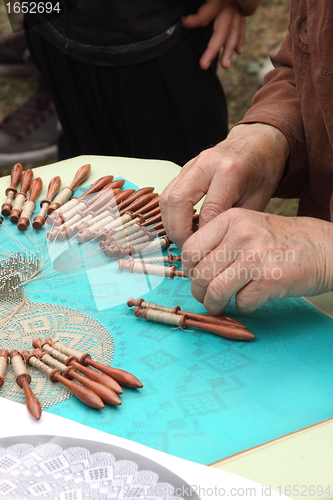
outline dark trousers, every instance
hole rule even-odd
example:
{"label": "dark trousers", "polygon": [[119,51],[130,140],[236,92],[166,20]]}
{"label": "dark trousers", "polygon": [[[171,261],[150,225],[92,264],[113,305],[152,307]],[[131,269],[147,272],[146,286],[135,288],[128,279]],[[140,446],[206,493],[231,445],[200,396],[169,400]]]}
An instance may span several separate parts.
{"label": "dark trousers", "polygon": [[83,63],[65,55],[57,49],[32,29],[28,29],[26,33],[31,54],[53,99],[63,131],[59,154],[61,159],[84,154],[90,154],[170,160],[181,166],[204,149],[214,145],[224,139],[227,133],[227,109],[223,90],[213,67],[204,72],[199,66],[200,54],[195,43],[191,43],[191,32],[184,32],[177,44],[164,55],[147,62],[121,67],[109,67]]}

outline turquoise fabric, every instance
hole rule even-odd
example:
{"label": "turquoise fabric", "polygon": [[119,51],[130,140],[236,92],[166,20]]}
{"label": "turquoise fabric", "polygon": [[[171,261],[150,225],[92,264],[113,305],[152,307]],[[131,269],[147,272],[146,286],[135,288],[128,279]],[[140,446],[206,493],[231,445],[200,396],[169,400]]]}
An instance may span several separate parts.
{"label": "turquoise fabric", "polygon": [[[114,339],[115,353],[112,365],[133,372],[143,383],[145,387],[139,390],[124,389],[121,407],[106,406],[102,411],[90,409],[73,398],[51,407],[47,411],[76,421],[94,428],[127,438],[168,453],[204,464],[208,464],[332,417],[333,413],[333,321],[301,299],[285,299],[266,304],[251,316],[240,315],[233,303],[228,306],[227,314],[245,323],[256,336],[255,341],[243,342],[231,341],[203,331],[191,329],[185,330],[148,322],[135,316],[125,302],[128,295],[171,307],[179,305],[185,310],[202,313],[205,309],[190,295],[190,284],[187,279],[177,278],[173,280],[134,275],[124,271],[120,272],[116,261],[109,260],[95,250],[77,249],[74,244],[72,250],[67,248],[57,262],[67,262],[69,267],[54,274],[56,280],[51,283],[47,277],[47,269],[52,270],[52,263],[47,264],[42,277],[24,288],[31,300],[56,303],[79,309],[95,318],[107,327]],[[1,236],[7,246],[16,244],[4,230]],[[51,337],[64,338],[67,332],[48,332]],[[6,229],[14,234],[14,229],[5,221]],[[28,235],[18,235],[22,242]],[[78,251],[82,256],[75,260]],[[111,287],[106,289],[103,280]]]}

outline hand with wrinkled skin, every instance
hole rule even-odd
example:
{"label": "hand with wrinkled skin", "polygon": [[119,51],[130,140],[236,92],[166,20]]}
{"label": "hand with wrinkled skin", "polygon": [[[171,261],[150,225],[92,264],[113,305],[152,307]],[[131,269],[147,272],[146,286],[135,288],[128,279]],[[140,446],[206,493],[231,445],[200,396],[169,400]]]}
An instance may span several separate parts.
{"label": "hand with wrinkled skin", "polygon": [[195,298],[205,306],[209,313],[215,315],[223,313],[232,296],[236,294],[236,305],[241,312],[249,314],[268,301],[286,297],[311,296],[333,290],[333,225],[326,221],[303,217],[285,217],[237,208],[233,208],[216,217],[189,238],[183,246],[182,259],[184,272],[192,280],[191,289]]}
{"label": "hand with wrinkled skin", "polygon": [[178,176],[169,184],[160,197],[160,204],[164,226],[169,237],[180,248],[192,234],[192,227],[193,207],[205,196],[200,212],[199,229],[220,214],[232,207],[241,207],[259,211],[263,210],[274,192],[282,176],[289,153],[289,148],[287,140],[282,132],[273,126],[260,123],[247,125],[237,125],[231,131],[227,139],[210,149],[203,152],[184,166]]}

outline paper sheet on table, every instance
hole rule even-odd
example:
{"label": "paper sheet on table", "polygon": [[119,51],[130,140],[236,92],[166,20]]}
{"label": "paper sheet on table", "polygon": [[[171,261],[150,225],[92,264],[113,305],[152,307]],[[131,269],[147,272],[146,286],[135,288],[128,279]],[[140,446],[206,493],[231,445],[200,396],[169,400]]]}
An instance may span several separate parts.
{"label": "paper sheet on table", "polygon": [[266,487],[242,477],[187,461],[158,451],[128,440],[104,433],[52,414],[43,413],[40,421],[33,420],[23,405],[0,398],[1,429],[0,434],[0,494],[2,498],[21,500],[22,496],[27,500],[38,497],[59,498],[59,500],[91,498],[140,498],[179,500],[187,498],[194,500],[217,499],[225,496],[267,498],[286,498]]}

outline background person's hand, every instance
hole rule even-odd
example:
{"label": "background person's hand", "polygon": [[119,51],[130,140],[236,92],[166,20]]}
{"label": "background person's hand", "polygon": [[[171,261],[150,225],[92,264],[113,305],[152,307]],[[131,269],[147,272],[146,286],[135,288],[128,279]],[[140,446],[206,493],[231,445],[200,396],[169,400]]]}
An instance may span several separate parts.
{"label": "background person's hand", "polygon": [[288,143],[281,131],[269,125],[258,123],[249,125],[238,125],[232,129],[227,139],[211,149],[204,151],[197,157],[186,164],[182,169],[179,175],[170,183],[161,195],[160,204],[164,226],[169,237],[180,249],[192,232],[193,207],[205,196],[200,212],[199,229],[224,211],[232,207],[241,207],[259,211],[264,209],[280,181],[289,153]]}
{"label": "background person's hand", "polygon": [[187,29],[195,28],[205,26],[214,20],[213,27],[213,33],[209,41],[206,49],[200,60],[200,67],[205,70],[208,69],[211,63],[222,49],[220,60],[221,66],[226,69],[229,68],[232,55],[234,51],[240,55],[243,51],[243,47],[245,42],[246,26],[244,15],[239,4],[233,0],[206,0],[206,2],[201,6],[196,14],[189,15],[183,18],[183,27]]}
{"label": "background person's hand", "polygon": [[333,290],[333,224],[312,218],[298,217],[285,217],[237,208],[233,208],[221,214],[191,236],[183,246],[182,258],[183,270],[192,281],[191,290],[195,298],[204,305],[212,315],[222,314],[232,296],[236,294],[236,305],[241,312],[249,314],[268,301],[284,297],[310,296]]}

